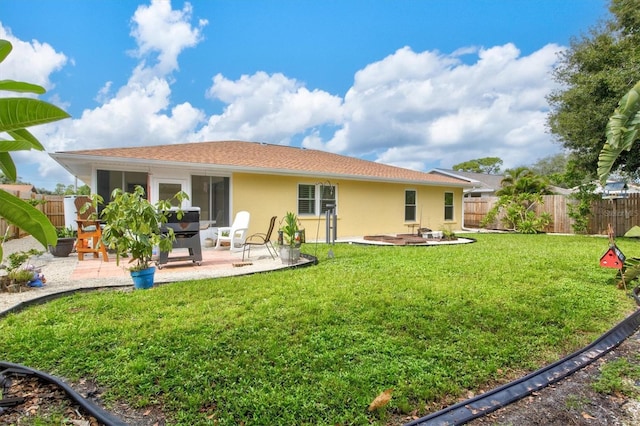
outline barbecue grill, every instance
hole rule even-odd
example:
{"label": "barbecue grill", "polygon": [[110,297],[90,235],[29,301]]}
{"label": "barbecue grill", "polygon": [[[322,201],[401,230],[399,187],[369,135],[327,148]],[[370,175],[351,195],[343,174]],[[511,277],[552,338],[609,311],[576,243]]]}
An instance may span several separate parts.
{"label": "barbecue grill", "polygon": [[181,219],[178,219],[177,210],[170,210],[167,216],[167,221],[162,227],[162,233],[168,233],[168,229],[172,229],[176,238],[173,243],[173,249],[188,249],[188,255],[182,255],[169,257],[169,252],[160,252],[158,261],[156,263],[160,270],[165,263],[176,261],[191,261],[197,265],[200,265],[202,260],[202,252],[200,238],[200,208],[196,207],[182,209],[183,215]]}

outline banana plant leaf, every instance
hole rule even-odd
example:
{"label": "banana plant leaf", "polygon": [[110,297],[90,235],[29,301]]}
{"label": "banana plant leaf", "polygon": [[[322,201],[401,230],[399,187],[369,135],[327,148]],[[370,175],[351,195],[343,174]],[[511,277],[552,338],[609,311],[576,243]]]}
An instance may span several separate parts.
{"label": "banana plant leaf", "polygon": [[70,115],[56,106],[41,100],[29,98],[0,98],[0,131],[6,132],[19,130],[28,127],[48,123],[70,117]]}
{"label": "banana plant leaf", "polygon": [[12,158],[8,152],[0,152],[0,171],[11,181],[15,181],[17,178],[17,170],[14,163]]}
{"label": "banana plant leaf", "polygon": [[[7,221],[29,233],[46,248],[49,245],[56,245],[57,241],[56,229],[51,223],[46,215],[28,203],[14,196],[3,190],[0,190],[0,198],[1,214]],[[0,258],[2,258],[2,252],[0,247]]]}
{"label": "banana plant leaf", "polygon": [[43,94],[47,91],[41,86],[29,83],[11,80],[0,80],[0,90],[17,92],[22,93],[28,93]]}
{"label": "banana plant leaf", "polygon": [[599,180],[604,184],[615,162],[620,154],[624,151],[629,151],[632,147],[633,143],[637,140],[640,127],[640,82],[638,82],[620,101],[614,113],[610,118],[606,128],[606,136],[607,140],[599,155],[597,173]]}
{"label": "banana plant leaf", "polygon": [[629,258],[625,260],[625,267],[623,273],[623,279],[622,283],[626,283],[627,284],[631,282],[640,276],[640,259],[634,258]]}
{"label": "banana plant leaf", "polygon": [[36,137],[31,134],[27,129],[22,128],[15,130],[6,132],[15,140],[21,140],[29,142],[31,146],[31,149],[35,149],[41,151],[45,150],[44,146],[38,141]]}

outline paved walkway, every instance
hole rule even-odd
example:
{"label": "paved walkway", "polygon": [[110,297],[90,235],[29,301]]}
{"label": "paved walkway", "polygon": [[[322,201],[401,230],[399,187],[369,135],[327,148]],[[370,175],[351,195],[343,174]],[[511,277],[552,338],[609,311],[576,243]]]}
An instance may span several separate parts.
{"label": "paved walkway", "polygon": [[[133,285],[129,272],[125,269],[128,259],[121,259],[120,266],[116,265],[115,255],[111,255],[108,263],[85,254],[85,260],[79,261],[75,253],[66,258],[53,257],[49,252],[32,258],[28,262],[41,270],[47,280],[44,286],[17,293],[0,293],[0,314],[32,300],[51,295],[82,289],[118,287]],[[272,259],[264,248],[252,248],[250,257],[242,261],[242,252],[231,252],[227,249],[221,250],[203,247],[203,260],[199,266],[190,261],[171,261],[171,257],[188,254],[187,249],[177,249],[169,256],[170,261],[161,268],[156,270],[155,283],[161,283],[249,274],[288,268],[279,258]],[[3,245],[5,264],[8,255],[14,252],[26,251],[32,248],[43,250],[42,246],[31,236],[9,241]],[[311,262],[302,258],[298,265]]]}

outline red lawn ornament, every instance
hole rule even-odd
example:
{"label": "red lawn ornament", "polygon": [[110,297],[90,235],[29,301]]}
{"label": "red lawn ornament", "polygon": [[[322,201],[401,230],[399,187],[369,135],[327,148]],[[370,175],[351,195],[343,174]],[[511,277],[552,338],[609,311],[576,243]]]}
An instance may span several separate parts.
{"label": "red lawn ornament", "polygon": [[605,253],[600,259],[600,266],[610,268],[622,269],[626,258],[625,256],[615,244],[612,244],[609,248]]}
{"label": "red lawn ornament", "polygon": [[603,267],[619,269],[623,269],[626,257],[616,245],[614,242],[614,235],[613,230],[610,224],[608,226],[609,244],[609,248],[600,259],[600,266]]}

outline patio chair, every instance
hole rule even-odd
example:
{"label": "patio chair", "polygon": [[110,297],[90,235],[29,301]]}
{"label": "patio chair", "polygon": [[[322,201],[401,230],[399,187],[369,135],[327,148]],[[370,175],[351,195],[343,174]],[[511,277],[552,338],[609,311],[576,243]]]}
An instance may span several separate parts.
{"label": "patio chair", "polygon": [[222,242],[228,242],[230,246],[230,251],[240,251],[243,247],[245,241],[250,219],[250,213],[246,211],[239,211],[236,215],[232,224],[230,227],[219,227],[217,236],[216,249],[222,248],[221,247]]}
{"label": "patio chair", "polygon": [[278,216],[273,216],[270,220],[270,224],[267,233],[259,233],[253,234],[247,237],[243,245],[243,262],[245,258],[245,251],[247,251],[247,257],[250,257],[251,246],[265,246],[273,259],[275,259],[276,253],[277,253],[271,241],[271,238],[277,217]]}
{"label": "patio chair", "polygon": [[101,253],[105,262],[109,260],[105,245],[100,241],[102,236],[100,222],[97,218],[95,208],[89,197],[83,196],[79,196],[74,201],[77,213],[77,230],[76,251],[78,255],[78,260],[84,260],[84,255],[88,253],[92,253],[94,258],[98,258]]}

